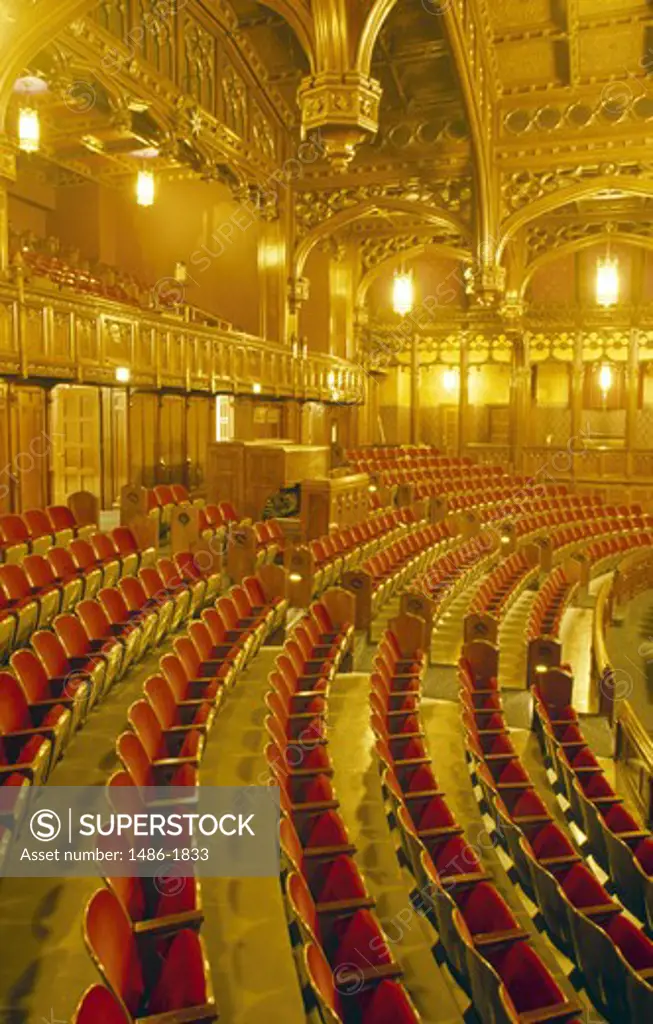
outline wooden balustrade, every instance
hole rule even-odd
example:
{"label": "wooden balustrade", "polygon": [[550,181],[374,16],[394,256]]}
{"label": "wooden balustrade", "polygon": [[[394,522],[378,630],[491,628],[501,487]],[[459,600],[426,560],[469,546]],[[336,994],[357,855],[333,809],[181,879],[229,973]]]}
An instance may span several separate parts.
{"label": "wooden balustrade", "polygon": [[261,384],[261,395],[333,402],[333,374],[337,376],[339,402],[360,403],[364,392],[362,367],[333,356],[317,353],[298,360],[287,347],[240,332],[192,323],[173,313],[136,308],[100,298],[54,288],[26,287],[0,282],[0,374],[91,384],[114,384],[117,367],[128,367],[131,373],[130,386],[149,389],[171,388],[208,393],[252,393],[252,383]]}
{"label": "wooden balustrade", "polygon": [[626,699],[619,702],[616,724],[616,758],[624,764],[631,787],[633,797],[648,826],[653,826],[653,741],[639,720],[632,706]]}
{"label": "wooden balustrade", "polygon": [[594,615],[591,658],[592,684],[598,688],[600,712],[606,715],[615,727],[615,758],[623,763],[633,798],[648,825],[653,825],[653,740],[639,719],[632,705],[620,692],[624,681],[610,659],[606,641],[606,632],[621,607],[638,594],[653,587],[653,554],[649,551],[636,551],[623,558],[613,577],[605,580],[598,592]]}

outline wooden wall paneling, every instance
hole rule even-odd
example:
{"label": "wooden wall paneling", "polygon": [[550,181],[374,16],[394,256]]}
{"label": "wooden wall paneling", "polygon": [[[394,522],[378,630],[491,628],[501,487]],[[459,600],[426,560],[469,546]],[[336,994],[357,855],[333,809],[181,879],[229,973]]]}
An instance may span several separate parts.
{"label": "wooden wall paneling", "polygon": [[188,401],[187,424],[187,457],[188,474],[187,481],[190,488],[194,490],[204,490],[206,483],[207,455],[209,442],[215,440],[215,399],[207,397],[193,397]]}
{"label": "wooden wall paneling", "polygon": [[125,389],[105,387],[101,391],[102,439],[101,452],[102,478],[102,507],[109,508],[119,501],[121,490],[128,482],[127,407],[127,393]]}
{"label": "wooden wall paneling", "polygon": [[159,447],[158,424],[158,397],[155,392],[131,392],[131,403],[129,419],[130,432],[129,437],[129,483],[152,487],[157,481],[157,464]]}
{"label": "wooden wall paneling", "polygon": [[185,398],[179,395],[164,395],[161,402],[160,425],[161,454],[160,461],[162,480],[166,482],[183,482],[185,478],[185,415],[186,411]]}
{"label": "wooden wall paneling", "polygon": [[48,484],[49,462],[58,448],[55,432],[48,428],[46,416],[46,391],[40,387],[12,385],[10,391],[10,430],[11,448],[9,462],[12,479],[13,507],[15,511],[22,511],[34,507],[42,507],[48,503]]}
{"label": "wooden wall paneling", "polygon": [[100,424],[100,389],[92,386],[59,385],[52,391],[51,418],[54,497],[56,503],[65,503],[68,495],[79,490],[86,490],[101,498],[102,494],[102,442]]}
{"label": "wooden wall paneling", "polygon": [[13,509],[11,504],[12,496],[12,491],[10,475],[12,471],[10,444],[9,393],[9,385],[4,381],[0,380],[0,514],[9,512]]}
{"label": "wooden wall paneling", "polygon": [[17,329],[16,307],[19,305],[11,295],[0,295],[0,372],[14,373],[19,371],[20,365],[19,333]]}

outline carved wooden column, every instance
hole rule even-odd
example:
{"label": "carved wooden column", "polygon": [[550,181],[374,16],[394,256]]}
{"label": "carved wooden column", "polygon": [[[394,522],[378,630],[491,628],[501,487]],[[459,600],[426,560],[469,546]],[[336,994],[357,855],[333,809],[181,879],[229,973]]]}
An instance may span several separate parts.
{"label": "carved wooden column", "polygon": [[469,362],[468,335],[463,331],[460,342],[460,361],[459,365],[460,373],[458,424],[458,455],[461,456],[465,454],[467,439],[467,433],[466,429],[469,403],[469,389],[468,384]]}
{"label": "carved wooden column", "polygon": [[625,434],[627,474],[629,478],[634,474],[634,454],[637,442],[637,419],[639,395],[639,332],[635,327],[630,330],[628,357],[625,380],[626,388],[626,417]]}
{"label": "carved wooden column", "polygon": [[4,136],[0,135],[0,272],[5,273],[9,267],[9,230],[8,207],[8,187],[16,178],[16,164],[15,149]]}
{"label": "carved wooden column", "polygon": [[[582,331],[578,330],[575,335],[573,361],[571,371],[571,425],[572,445],[575,449],[578,444],[577,440],[580,436],[582,431],[584,367],[583,360],[583,338]],[[572,479],[575,478],[577,459],[572,459]]]}
{"label": "carved wooden column", "polygon": [[410,365],[411,379],[411,401],[410,410],[411,414],[410,427],[410,443],[415,445],[420,443],[420,373],[419,350],[419,338],[417,333],[414,329],[411,340],[411,361]]}

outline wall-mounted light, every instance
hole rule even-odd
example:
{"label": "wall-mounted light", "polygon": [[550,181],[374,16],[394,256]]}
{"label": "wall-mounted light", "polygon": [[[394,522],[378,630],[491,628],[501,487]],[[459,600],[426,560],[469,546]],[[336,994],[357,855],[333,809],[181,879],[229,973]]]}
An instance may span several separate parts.
{"label": "wall-mounted light", "polygon": [[460,370],[456,367],[444,369],[443,378],[443,386],[446,392],[453,394],[459,390],[460,378]]}
{"label": "wall-mounted light", "polygon": [[120,383],[125,384],[129,383],[131,379],[131,371],[129,367],[123,366],[118,366],[115,371],[115,376],[116,382]]}
{"label": "wall-mounted light", "polygon": [[548,666],[544,664],[537,664],[535,667],[535,672],[540,675],[546,673],[548,670],[549,666]]}
{"label": "wall-mounted light", "polygon": [[378,490],[377,484],[371,483],[368,486],[368,492],[371,493],[376,493]]}
{"label": "wall-mounted light", "polygon": [[608,255],[603,259],[598,260],[596,279],[596,299],[599,306],[606,307],[614,306],[618,301],[620,288],[619,269],[619,260]]}
{"label": "wall-mounted light", "polygon": [[612,369],[609,365],[605,364],[601,366],[599,373],[599,382],[600,388],[604,396],[610,391],[613,385],[613,373]]}
{"label": "wall-mounted light", "polygon": [[142,170],[138,172],[136,183],[136,201],[139,206],[148,207],[153,205],[155,196],[155,181],[153,173],[150,171]]}
{"label": "wall-mounted light", "polygon": [[261,394],[262,388],[261,383],[259,382],[256,382],[252,383],[252,392],[255,394]]}
{"label": "wall-mounted light", "polygon": [[507,545],[511,543],[511,537],[506,535],[502,535],[500,541],[502,545]]}
{"label": "wall-mounted light", "polygon": [[30,107],[24,107],[19,110],[18,119],[18,148],[24,152],[30,153],[37,152],[40,147],[40,121],[38,111]]}
{"label": "wall-mounted light", "polygon": [[291,572],[288,578],[291,583],[297,583],[301,582],[303,578],[301,574],[296,572]]}
{"label": "wall-mounted light", "polygon": [[394,274],[393,284],[392,301],[394,312],[402,316],[406,315],[412,310],[414,301],[414,285],[412,272],[403,272]]}
{"label": "wall-mounted light", "polygon": [[186,262],[180,261],[175,262],[174,277],[176,282],[182,283],[186,283],[188,279],[188,274]]}

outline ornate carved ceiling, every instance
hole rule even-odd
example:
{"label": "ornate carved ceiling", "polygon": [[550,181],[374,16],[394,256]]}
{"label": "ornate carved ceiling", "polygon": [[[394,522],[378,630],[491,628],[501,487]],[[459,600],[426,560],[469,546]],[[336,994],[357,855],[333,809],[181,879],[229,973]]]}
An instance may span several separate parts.
{"label": "ornate carved ceiling", "polygon": [[[229,179],[242,195],[297,155],[301,130],[316,129],[325,159],[305,162],[294,185],[299,268],[313,244],[328,238],[362,240],[364,266],[370,270],[381,251],[391,254],[423,244],[466,249],[473,263],[466,274],[470,298],[488,306],[504,289],[504,264],[509,264],[508,285],[514,290],[515,263],[525,269],[545,253],[599,237],[611,220],[618,235],[648,241],[649,204],[635,198],[653,196],[652,134],[653,0],[98,0],[1,0],[0,11],[19,54],[39,35],[41,47],[33,46],[28,69],[48,77],[51,92],[44,102],[46,153],[65,173],[114,182],[132,170],[131,150],[157,145],[160,170],[172,174],[192,173]],[[93,104],[85,110],[85,84],[93,91]],[[579,204],[593,195],[591,208]]]}

